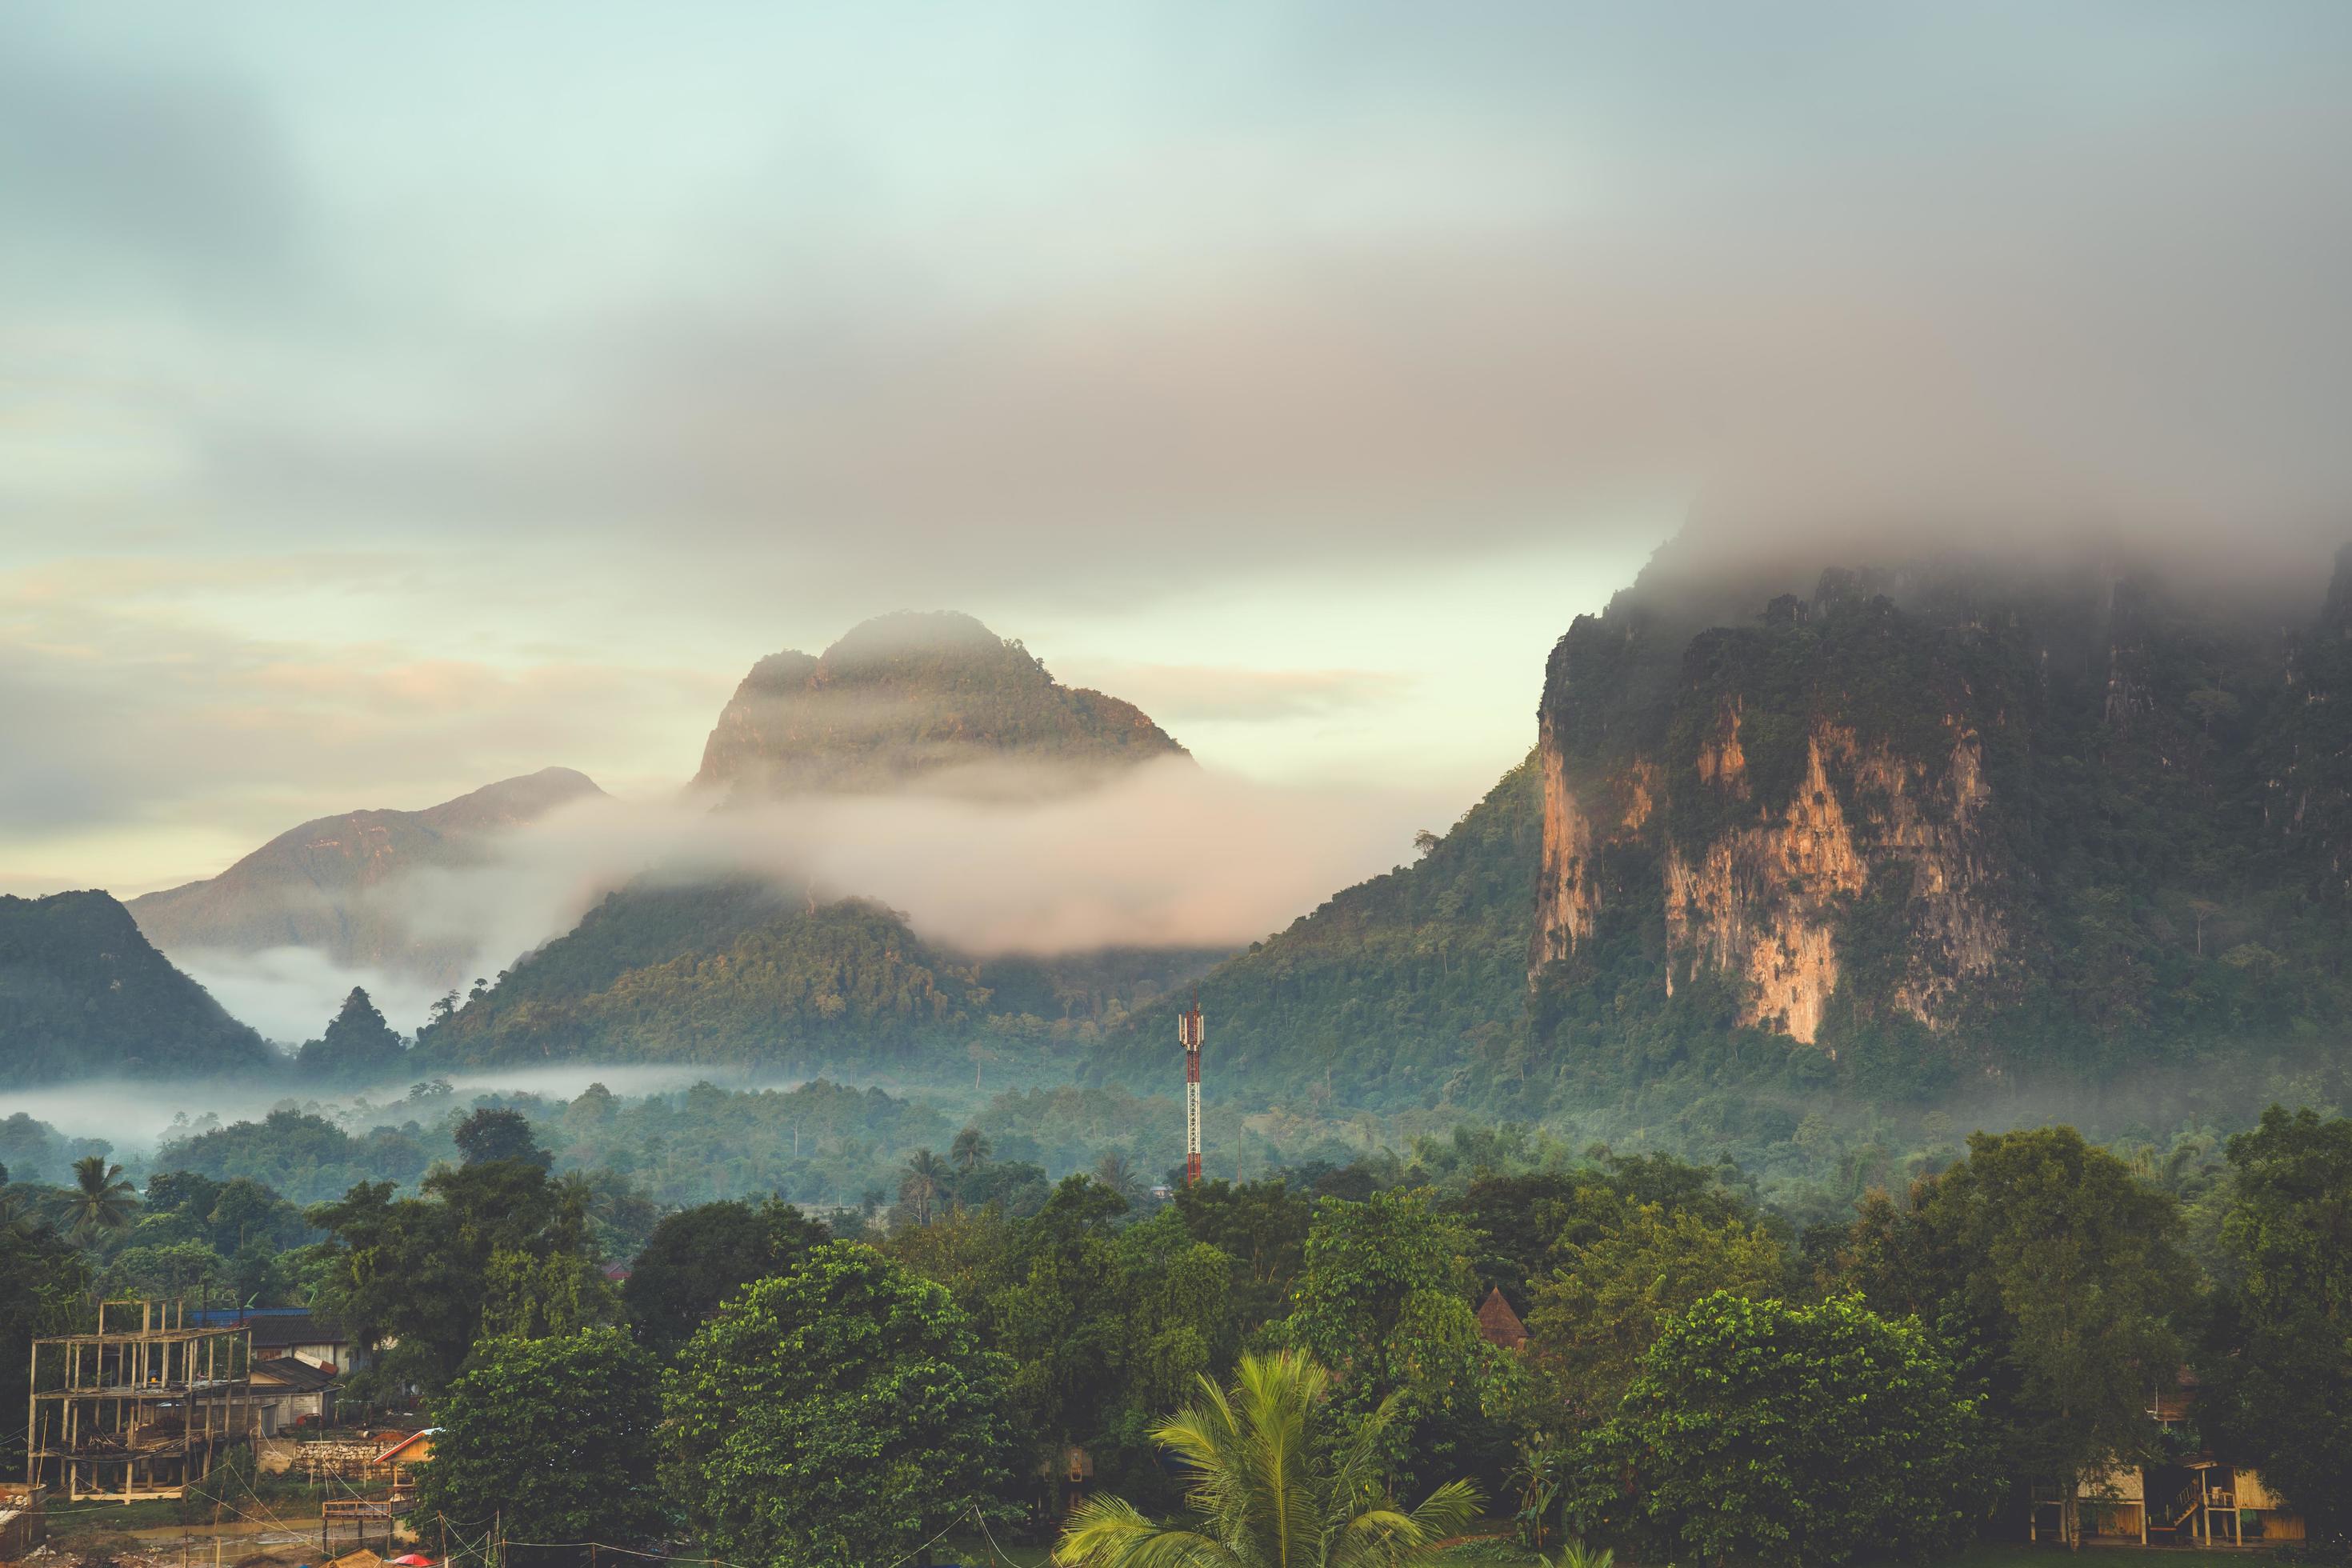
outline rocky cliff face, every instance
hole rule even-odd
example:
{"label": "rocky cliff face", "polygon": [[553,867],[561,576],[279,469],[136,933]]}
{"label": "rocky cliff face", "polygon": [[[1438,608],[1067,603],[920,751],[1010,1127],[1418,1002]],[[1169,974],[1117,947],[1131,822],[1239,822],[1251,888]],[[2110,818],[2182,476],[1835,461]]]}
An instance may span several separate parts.
{"label": "rocky cliff face", "polygon": [[[1993,1077],[2063,1059],[2079,1065],[2188,1036],[2256,1033],[2255,1011],[2221,1003],[2257,969],[2274,984],[2291,974],[2315,1023],[2345,936],[2341,899],[2352,852],[2352,643],[2328,620],[2294,636],[2257,616],[2223,613],[2145,577],[2084,572],[2032,577],[1949,561],[1889,570],[1824,572],[1811,595],[1693,606],[1650,584],[1574,625],[1551,657],[1539,722],[1544,826],[1528,972],[1553,1047],[1601,1051],[1666,1019],[1670,1039],[1729,1026],[1822,1053],[1878,1052]],[[2324,888],[2332,905],[2299,905]]]}
{"label": "rocky cliff face", "polygon": [[166,951],[252,952],[285,946],[313,948],[340,965],[391,968],[446,985],[462,983],[469,952],[415,939],[399,910],[379,896],[386,885],[420,868],[455,868],[478,863],[497,834],[541,818],[562,805],[602,794],[587,776],[569,769],[551,768],[495,784],[421,811],[364,810],[308,822],[274,838],[215,878],[142,896],[127,906],[147,937]]}
{"label": "rocky cliff face", "polygon": [[1134,705],[1093,690],[1062,686],[1017,642],[999,637],[971,616],[940,613],[892,615],[862,623],[817,658],[792,650],[761,658],[738,688],[710,734],[695,784],[726,800],[746,801],[803,794],[885,792],[977,764],[1030,768],[1039,785],[1184,752]]}

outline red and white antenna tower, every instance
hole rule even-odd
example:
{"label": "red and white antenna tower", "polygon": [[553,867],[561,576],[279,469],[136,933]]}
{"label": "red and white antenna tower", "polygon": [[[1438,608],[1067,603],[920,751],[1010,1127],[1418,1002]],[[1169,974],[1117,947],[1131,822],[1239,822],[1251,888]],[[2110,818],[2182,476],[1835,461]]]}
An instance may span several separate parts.
{"label": "red and white antenna tower", "polygon": [[1201,1097],[1201,1052],[1204,1038],[1204,1027],[1196,989],[1192,1007],[1179,1016],[1179,1033],[1186,1061],[1186,1121],[1187,1185],[1198,1184],[1202,1177]]}

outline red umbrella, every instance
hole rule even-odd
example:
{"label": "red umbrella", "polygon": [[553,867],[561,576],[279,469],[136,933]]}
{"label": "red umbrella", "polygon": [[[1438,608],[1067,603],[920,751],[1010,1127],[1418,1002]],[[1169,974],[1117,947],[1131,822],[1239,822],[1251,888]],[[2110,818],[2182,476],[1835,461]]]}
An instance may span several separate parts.
{"label": "red umbrella", "polygon": [[432,1568],[433,1559],[419,1553],[411,1553],[393,1560],[393,1568]]}

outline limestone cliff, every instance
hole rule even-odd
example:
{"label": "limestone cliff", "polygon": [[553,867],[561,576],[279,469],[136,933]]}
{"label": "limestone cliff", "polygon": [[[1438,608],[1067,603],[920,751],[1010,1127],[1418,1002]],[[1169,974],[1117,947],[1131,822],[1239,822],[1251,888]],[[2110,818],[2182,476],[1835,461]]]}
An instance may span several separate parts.
{"label": "limestone cliff", "polygon": [[1543,837],[1528,971],[1550,1043],[1571,1053],[1632,1038],[1687,1002],[1672,1038],[1730,1026],[1822,1052],[1896,1051],[2000,1075],[2036,1054],[2081,1059],[2120,1048],[2206,985],[2215,998],[2240,986],[2208,948],[2224,928],[2238,966],[2274,973],[2284,947],[2339,940],[2336,913],[2282,927],[2280,893],[2317,881],[2352,887],[2352,640],[2334,620],[2290,638],[2137,574],[2021,573],[1947,562],[1887,570],[1827,570],[1806,599],[1754,592],[1744,607],[1681,602],[1650,584],[1574,625],[1552,655],[1540,717]]}

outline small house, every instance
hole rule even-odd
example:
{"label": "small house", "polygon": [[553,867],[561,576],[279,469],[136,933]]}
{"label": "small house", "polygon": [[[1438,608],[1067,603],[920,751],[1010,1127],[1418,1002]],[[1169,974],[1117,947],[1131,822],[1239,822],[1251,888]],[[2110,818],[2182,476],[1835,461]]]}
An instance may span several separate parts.
{"label": "small house", "polygon": [[439,1428],[427,1428],[398,1438],[377,1453],[370,1468],[386,1476],[395,1493],[414,1483],[413,1469],[432,1460],[434,1440]]}

